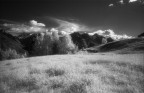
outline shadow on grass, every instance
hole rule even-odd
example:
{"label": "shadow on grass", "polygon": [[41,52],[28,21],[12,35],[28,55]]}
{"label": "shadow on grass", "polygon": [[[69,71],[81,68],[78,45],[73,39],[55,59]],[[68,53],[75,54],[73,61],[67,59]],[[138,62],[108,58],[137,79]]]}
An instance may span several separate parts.
{"label": "shadow on grass", "polygon": [[137,93],[137,92],[130,88],[124,88],[122,89],[113,89],[112,92],[117,93]]}
{"label": "shadow on grass", "polygon": [[7,64],[4,64],[8,66],[12,64],[10,63],[6,63]]}
{"label": "shadow on grass", "polygon": [[123,80],[120,80],[113,76],[102,76],[101,79],[101,81],[105,84],[116,86],[127,86],[128,84],[129,83]]}
{"label": "shadow on grass", "polygon": [[62,81],[58,79],[56,80],[50,80],[49,84],[49,88],[52,89],[64,88],[64,81]]}
{"label": "shadow on grass", "polygon": [[88,79],[81,79],[78,81],[70,82],[70,83],[62,81],[56,80],[52,80],[50,83],[50,87],[48,88],[53,89],[55,90],[53,91],[59,91],[54,93],[88,93],[87,87],[92,85],[92,81]]}
{"label": "shadow on grass", "polygon": [[35,68],[31,68],[29,72],[29,74],[40,74],[41,72],[39,69]]}
{"label": "shadow on grass", "polygon": [[45,73],[47,73],[49,77],[60,76],[64,75],[65,73],[65,71],[60,69],[52,68],[45,70]]}
{"label": "shadow on grass", "polygon": [[[114,63],[113,64],[112,70],[113,68],[113,70],[118,72],[121,73],[127,74],[127,75],[131,73],[132,71],[138,73],[144,74],[144,66],[142,65],[133,64],[126,62],[116,62]],[[118,70],[118,68],[119,68],[119,69]]]}
{"label": "shadow on grass", "polygon": [[[1,88],[0,89],[3,89],[3,91],[21,91],[21,90],[25,91],[29,91],[29,92],[33,90],[35,90],[39,88],[36,84],[36,82],[35,78],[31,78],[29,77],[22,79],[17,78],[11,75],[7,76],[4,76],[0,78],[0,82],[1,86],[0,85]],[[9,90],[4,90],[7,89]]]}
{"label": "shadow on grass", "polygon": [[76,82],[73,82],[73,83],[62,91],[62,93],[88,93],[86,86],[88,86],[84,83]]}
{"label": "shadow on grass", "polygon": [[140,65],[132,65],[131,64],[130,69],[135,71],[137,72],[140,72],[144,74],[144,66]]}
{"label": "shadow on grass", "polygon": [[98,74],[102,72],[99,70],[90,69],[86,69],[84,72],[84,74]]}
{"label": "shadow on grass", "polygon": [[[87,65],[89,64],[95,66],[95,65],[100,66],[102,66],[109,72],[104,75],[101,75],[100,78],[101,82],[105,85],[111,86],[115,86],[118,87],[114,90],[112,91],[115,93],[144,93],[144,77],[143,79],[144,75],[144,66],[140,64],[138,64],[127,62],[115,62],[103,60],[97,60],[93,61],[93,60],[86,63]],[[88,69],[84,72],[87,73],[94,73],[96,72],[92,69]]]}
{"label": "shadow on grass", "polygon": [[[101,65],[107,68],[110,68],[114,70],[114,71],[118,71],[117,67],[118,68],[119,68],[124,71],[123,68],[126,68],[130,70],[131,71],[139,72],[143,74],[144,74],[144,66],[142,65],[133,64],[126,62],[115,62],[104,60],[94,60],[96,61],[92,60],[88,62],[85,62],[85,64],[97,65]],[[123,72],[127,74],[129,73],[125,72]],[[122,72],[121,70],[120,72]]]}
{"label": "shadow on grass", "polygon": [[85,62],[85,64],[98,65],[108,65],[112,63],[111,61],[103,60],[90,60],[89,62]]}

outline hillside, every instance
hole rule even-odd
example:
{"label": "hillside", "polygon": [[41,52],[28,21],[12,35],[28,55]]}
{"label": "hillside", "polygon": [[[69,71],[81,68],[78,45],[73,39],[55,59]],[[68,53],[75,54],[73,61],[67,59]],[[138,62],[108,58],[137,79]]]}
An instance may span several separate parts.
{"label": "hillside", "polygon": [[94,52],[92,51],[99,52],[116,52],[121,53],[119,52],[124,53],[128,53],[132,52],[130,53],[139,52],[144,52],[144,39],[142,38],[136,38],[132,39],[128,39],[117,41],[112,42],[98,46],[86,49],[87,51],[91,51]]}
{"label": "hillside", "polygon": [[140,37],[144,37],[144,32],[139,35],[137,36]]}

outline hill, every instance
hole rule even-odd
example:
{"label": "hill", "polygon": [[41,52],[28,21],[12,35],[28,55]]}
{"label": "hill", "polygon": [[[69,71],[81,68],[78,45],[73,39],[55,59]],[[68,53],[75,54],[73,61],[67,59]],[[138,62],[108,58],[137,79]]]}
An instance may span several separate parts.
{"label": "hill", "polygon": [[95,52],[93,51],[98,52],[115,52],[124,53],[128,53],[132,52],[130,53],[139,52],[144,52],[144,39],[142,38],[136,38],[132,39],[128,39],[117,41],[112,42],[98,46],[86,49],[88,51],[90,51]]}
{"label": "hill", "polygon": [[77,45],[79,49],[83,49],[91,47],[100,45],[106,43],[114,41],[115,40],[110,37],[108,37],[108,38],[101,35],[99,35],[96,33],[92,35],[89,35],[89,34],[82,31],[78,32],[75,32],[70,34],[72,38],[72,41],[75,42],[73,43]]}
{"label": "hill", "polygon": [[142,34],[138,35],[138,37],[144,37],[144,33],[140,33]]}
{"label": "hill", "polygon": [[17,37],[12,36],[12,35],[7,33],[3,30],[0,30],[0,60],[10,59],[24,57],[24,54],[26,57],[26,53],[27,51],[23,49],[23,46]]}

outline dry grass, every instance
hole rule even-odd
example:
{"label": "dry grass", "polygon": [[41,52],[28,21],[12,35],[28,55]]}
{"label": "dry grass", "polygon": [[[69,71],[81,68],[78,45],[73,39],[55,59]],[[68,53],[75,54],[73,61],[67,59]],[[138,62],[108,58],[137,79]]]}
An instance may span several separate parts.
{"label": "dry grass", "polygon": [[[108,54],[100,55],[102,54],[83,55],[80,54],[76,55],[58,55],[52,56],[38,57],[30,58],[29,60],[25,59],[21,60],[22,59],[8,61],[6,66],[5,61],[4,61],[0,63],[0,93],[144,93],[144,74],[143,55],[118,55]],[[16,69],[12,70],[9,69],[13,67],[16,67]],[[20,61],[22,62],[18,63],[16,63]]]}

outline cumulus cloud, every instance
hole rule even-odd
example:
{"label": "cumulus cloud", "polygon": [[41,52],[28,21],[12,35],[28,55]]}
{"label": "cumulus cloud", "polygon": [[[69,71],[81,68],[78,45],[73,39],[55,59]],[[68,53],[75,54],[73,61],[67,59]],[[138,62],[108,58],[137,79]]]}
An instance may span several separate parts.
{"label": "cumulus cloud", "polygon": [[120,4],[124,4],[124,1],[122,0],[119,1]]}
{"label": "cumulus cloud", "polygon": [[9,28],[8,32],[11,33],[19,34],[22,33],[31,33],[44,32],[48,30],[48,29],[43,26],[46,26],[42,23],[38,23],[37,21],[33,20],[31,22],[30,20],[30,25],[20,24],[9,24],[7,23],[3,24],[3,26]]}
{"label": "cumulus cloud", "polygon": [[[138,2],[142,4],[144,4],[144,1],[142,0],[130,0],[126,3],[130,3]],[[118,3],[123,5],[124,3],[125,5],[125,2],[123,2],[127,0],[119,0]],[[108,5],[111,6],[111,4]]]}
{"label": "cumulus cloud", "polygon": [[10,29],[9,30],[8,32],[13,33],[32,33],[45,32],[49,31],[51,32],[56,31],[61,35],[69,34],[74,32],[77,31],[83,31],[87,29],[87,27],[74,22],[70,22],[68,21],[55,18],[52,19],[55,23],[60,24],[56,27],[52,28],[47,28],[45,24],[44,23],[40,23],[35,20],[31,20],[30,19],[29,24],[12,24],[6,23],[2,25]]}
{"label": "cumulus cloud", "polygon": [[132,2],[136,2],[138,0],[130,0],[129,2],[131,3]]}
{"label": "cumulus cloud", "polygon": [[114,4],[109,4],[109,8],[110,7],[114,6]]}
{"label": "cumulus cloud", "polygon": [[43,26],[44,28],[45,24],[41,23],[36,22],[38,21],[32,20],[31,19],[30,24],[33,26]]}
{"label": "cumulus cloud", "polygon": [[115,40],[129,39],[134,38],[134,37],[126,35],[127,34],[119,35],[115,34],[114,31],[109,29],[110,30],[99,30],[92,33],[89,33],[89,35],[92,35],[96,34],[101,35],[105,37],[110,37],[114,39]]}
{"label": "cumulus cloud", "polygon": [[[95,28],[91,28],[84,25],[79,24],[74,22],[71,22],[67,21],[54,18],[53,20],[55,21],[60,25],[57,27],[49,29],[45,27],[45,24],[41,23],[36,22],[38,21],[32,20],[28,23],[31,25],[21,24],[9,24],[7,23],[3,24],[3,26],[9,28],[8,32],[11,33],[15,33],[19,34],[24,33],[38,33],[50,31],[48,32],[54,32],[54,31],[58,33],[58,34],[63,36],[64,35],[72,33],[78,31],[94,31]],[[125,34],[123,35],[118,35],[113,32],[115,31],[108,29],[110,30],[98,30],[92,33],[87,33],[90,35],[98,34],[106,37],[110,37],[116,40],[123,39],[134,38],[131,36],[129,36]]]}

